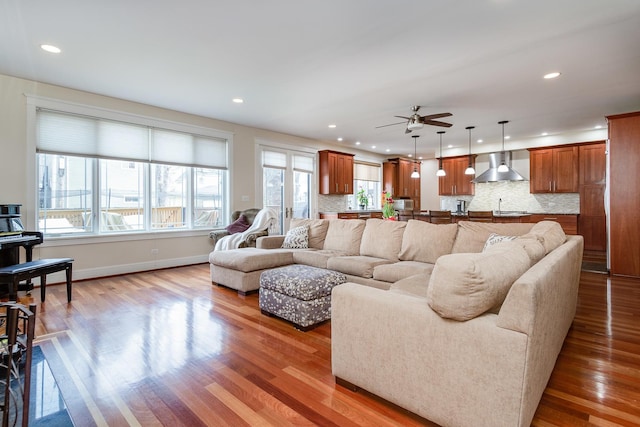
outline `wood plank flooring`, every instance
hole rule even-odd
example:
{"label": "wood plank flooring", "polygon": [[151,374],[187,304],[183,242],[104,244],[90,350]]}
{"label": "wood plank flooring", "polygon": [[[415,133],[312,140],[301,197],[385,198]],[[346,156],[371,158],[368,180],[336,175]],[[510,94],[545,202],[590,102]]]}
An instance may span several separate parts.
{"label": "wood plank flooring", "polygon": [[[433,424],[365,392],[355,393],[336,385],[331,374],[330,322],[303,334],[286,322],[259,314],[257,294],[239,298],[235,291],[210,285],[208,264],[192,266],[74,283],[74,300],[67,305],[64,285],[47,287],[47,303],[38,305],[36,334],[68,406],[68,410],[76,426],[275,426],[298,425],[340,426],[413,426]],[[602,274],[583,272],[577,314],[533,422],[534,426],[640,426],[640,280],[610,277]]]}

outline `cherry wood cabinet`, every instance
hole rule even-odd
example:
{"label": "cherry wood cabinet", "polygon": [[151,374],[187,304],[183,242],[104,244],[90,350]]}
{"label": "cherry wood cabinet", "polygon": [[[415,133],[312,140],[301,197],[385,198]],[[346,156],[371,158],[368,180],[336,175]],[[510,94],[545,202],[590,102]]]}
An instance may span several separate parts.
{"label": "cherry wood cabinet", "polygon": [[319,176],[320,182],[319,189],[319,193],[324,195],[333,194],[354,194],[353,183],[353,168],[354,170],[353,154],[344,153],[328,150],[319,151]]}
{"label": "cherry wood cabinet", "polygon": [[[465,171],[468,166],[469,158],[468,156],[460,156],[458,157],[443,158],[442,163],[443,170],[447,173],[444,177],[439,177],[439,195],[444,196],[473,195],[475,186],[471,181],[475,176],[465,175]],[[473,161],[472,166],[475,166],[475,156],[473,156]]]}
{"label": "cherry wood cabinet", "polygon": [[530,222],[535,223],[546,220],[551,221],[555,221],[559,223],[564,230],[565,234],[576,235],[578,234],[578,214],[531,214],[529,218]]}
{"label": "cherry wood cabinet", "polygon": [[609,245],[610,270],[612,274],[629,276],[640,277],[640,112],[624,114],[607,117],[609,134],[609,223]]}
{"label": "cherry wood cabinet", "polygon": [[560,147],[552,147],[537,149],[529,149],[530,153],[530,193],[578,193],[579,150],[577,146],[562,146]]}
{"label": "cherry wood cabinet", "polygon": [[578,224],[578,233],[584,237],[584,246],[585,250],[606,251],[607,247],[605,203],[606,171],[606,146],[604,141],[598,143],[579,146],[579,178],[580,212]]}
{"label": "cherry wood cabinet", "polygon": [[395,158],[383,163],[383,190],[389,192],[395,198],[411,198],[414,202],[414,212],[420,210],[421,187],[421,178],[410,178],[415,168],[420,169],[419,165],[411,160],[400,158]]}

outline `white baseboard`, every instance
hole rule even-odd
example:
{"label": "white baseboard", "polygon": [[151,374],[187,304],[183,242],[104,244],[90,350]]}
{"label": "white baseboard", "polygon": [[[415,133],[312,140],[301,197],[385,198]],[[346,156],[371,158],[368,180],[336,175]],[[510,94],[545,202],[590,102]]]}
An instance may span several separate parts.
{"label": "white baseboard", "polygon": [[[168,259],[139,263],[107,266],[80,270],[74,267],[72,277],[73,281],[90,279],[109,276],[126,274],[159,269],[183,266],[208,262],[208,254],[191,257]],[[66,277],[64,271],[47,275],[47,284],[66,283]],[[36,277],[33,281],[36,286],[40,282]]]}

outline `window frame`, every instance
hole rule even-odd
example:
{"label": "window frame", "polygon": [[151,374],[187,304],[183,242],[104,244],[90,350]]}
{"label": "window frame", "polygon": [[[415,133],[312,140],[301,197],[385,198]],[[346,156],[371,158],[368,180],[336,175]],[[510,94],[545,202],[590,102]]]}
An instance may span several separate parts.
{"label": "window frame", "polygon": [[[226,140],[226,168],[210,168],[225,170],[222,206],[222,221],[229,217],[230,210],[231,180],[233,160],[232,152],[233,138],[232,133],[181,122],[177,122],[146,116],[31,95],[26,94],[27,118],[27,175],[26,189],[32,196],[22,213],[30,212],[29,216],[22,214],[26,229],[37,230],[39,208],[37,147],[37,109],[42,108],[72,114],[82,115],[107,120],[112,120],[155,128],[222,140]],[[190,214],[187,227],[170,229],[154,229],[147,227],[143,230],[133,230],[120,233],[101,233],[96,229],[89,233],[47,235],[47,241],[64,245],[64,240],[74,240],[77,244],[80,239],[90,243],[108,241],[122,241],[146,239],[151,235],[155,238],[171,238],[189,236],[201,236],[210,232],[211,226],[194,226],[195,219]],[[190,182],[189,205],[188,209],[192,214],[196,202]],[[195,179],[195,171],[203,166],[186,166],[191,169],[189,173],[189,180]],[[94,190],[99,191],[99,180],[93,183]],[[96,160],[94,175],[97,179],[98,168]]]}

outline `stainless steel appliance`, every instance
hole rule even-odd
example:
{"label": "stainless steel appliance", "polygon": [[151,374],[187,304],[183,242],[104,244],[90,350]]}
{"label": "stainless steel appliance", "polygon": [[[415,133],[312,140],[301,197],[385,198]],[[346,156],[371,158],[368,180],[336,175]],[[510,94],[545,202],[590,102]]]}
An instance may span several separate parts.
{"label": "stainless steel appliance", "polygon": [[461,214],[465,213],[466,211],[466,201],[464,200],[457,200],[457,208],[456,213]]}
{"label": "stainless steel appliance", "polygon": [[395,199],[393,205],[394,209],[398,211],[413,211],[414,207],[414,203],[412,199]]}

